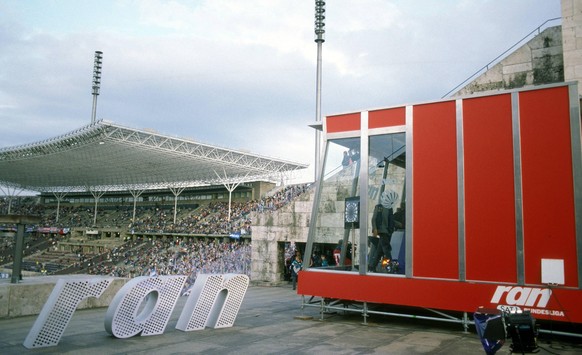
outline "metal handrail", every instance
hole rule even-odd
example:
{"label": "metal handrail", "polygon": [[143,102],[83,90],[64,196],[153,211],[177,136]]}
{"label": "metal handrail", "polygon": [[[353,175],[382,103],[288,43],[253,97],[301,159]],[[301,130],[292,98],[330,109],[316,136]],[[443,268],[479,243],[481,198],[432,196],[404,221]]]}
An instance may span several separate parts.
{"label": "metal handrail", "polygon": [[498,60],[506,55],[509,51],[513,50],[516,46],[522,43],[527,39],[536,31],[538,36],[541,32],[541,28],[549,22],[561,19],[561,17],[557,17],[555,18],[549,19],[544,22],[513,45],[502,53],[488,63],[455,87],[440,98],[444,98],[454,92],[470,80],[479,74],[484,70],[489,70],[489,68],[493,63],[497,64]]}

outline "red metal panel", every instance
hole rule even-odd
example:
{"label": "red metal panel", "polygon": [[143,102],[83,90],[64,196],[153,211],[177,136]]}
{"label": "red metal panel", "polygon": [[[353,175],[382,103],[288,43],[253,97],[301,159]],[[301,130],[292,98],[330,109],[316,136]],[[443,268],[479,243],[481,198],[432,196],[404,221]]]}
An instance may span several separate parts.
{"label": "red metal panel", "polygon": [[414,276],[458,279],[458,231],[457,169],[456,130],[456,105],[453,101],[413,106],[413,199],[412,204],[413,212],[413,258],[412,263]]}
{"label": "red metal panel", "polygon": [[326,117],[326,133],[335,133],[349,131],[357,131],[361,129],[361,125],[360,112],[356,113],[346,114],[341,115],[329,116]]}
{"label": "red metal panel", "polygon": [[574,201],[568,89],[566,86],[541,90],[521,92],[519,96],[523,205],[523,220],[525,267],[525,283],[530,284],[541,284],[541,258],[564,259],[565,277],[566,286],[578,287]]}
{"label": "red metal panel", "polygon": [[514,170],[513,150],[511,94],[500,95],[463,100],[464,187],[466,267],[466,276],[468,280],[477,280],[503,282],[517,282],[516,247]]}
{"label": "red metal panel", "polygon": [[368,127],[371,129],[375,128],[388,127],[394,126],[405,125],[405,107],[401,107],[397,108],[387,109],[381,110],[369,111],[368,116]]}
{"label": "red metal panel", "polygon": [[495,309],[499,306],[507,306],[531,311],[535,318],[566,322],[582,323],[582,290],[573,289],[519,286],[503,284],[466,282],[443,280],[364,275],[353,273],[334,273],[305,270],[299,273],[298,294],[334,299],[429,308],[454,311],[475,312],[479,306]]}

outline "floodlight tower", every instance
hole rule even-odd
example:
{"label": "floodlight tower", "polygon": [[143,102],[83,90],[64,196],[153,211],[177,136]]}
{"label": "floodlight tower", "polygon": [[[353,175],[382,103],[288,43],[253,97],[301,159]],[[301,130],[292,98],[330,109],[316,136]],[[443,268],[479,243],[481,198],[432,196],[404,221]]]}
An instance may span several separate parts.
{"label": "floodlight tower", "polygon": [[[317,44],[317,61],[316,84],[316,124],[320,124],[322,120],[321,115],[321,82],[322,75],[321,71],[322,67],[322,45],[325,40],[324,36],[325,32],[325,1],[319,0],[315,0],[315,41]],[[318,181],[318,173],[320,168],[321,140],[321,135],[320,131],[316,130],[315,135],[315,181]]]}
{"label": "floodlight tower", "polygon": [[100,51],[95,51],[94,67],[93,74],[92,88],[93,102],[92,111],[91,124],[94,124],[96,121],[96,116],[97,96],[99,95],[101,78],[102,60],[103,53]]}

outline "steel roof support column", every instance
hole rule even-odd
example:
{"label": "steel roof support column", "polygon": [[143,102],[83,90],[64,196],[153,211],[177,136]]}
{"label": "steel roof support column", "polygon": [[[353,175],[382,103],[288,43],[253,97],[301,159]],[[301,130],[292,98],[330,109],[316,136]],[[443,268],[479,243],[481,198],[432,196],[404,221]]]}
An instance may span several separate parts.
{"label": "steel roof support column", "polygon": [[184,191],[185,187],[169,187],[170,191],[174,194],[174,213],[173,222],[174,226],[176,224],[177,214],[177,199],[180,194]]}
{"label": "steel roof support column", "polygon": [[92,189],[93,188],[88,188],[89,192],[91,193],[95,200],[94,217],[93,224],[95,227],[96,223],[97,213],[98,202],[99,200],[106,192],[105,190],[101,191],[97,191]]}
{"label": "steel roof support column", "polygon": [[55,197],[57,201],[56,218],[55,223],[58,223],[59,219],[60,207],[60,203],[68,193],[68,191],[62,191],[58,192],[56,191],[52,191],[53,196]]}
{"label": "steel roof support column", "polygon": [[279,174],[280,174],[280,178],[281,186],[283,187],[290,183],[295,177],[293,173],[295,172],[293,171],[280,171]]}
{"label": "steel roof support column", "polygon": [[8,207],[7,214],[10,215],[11,213],[11,207],[13,199],[20,194],[23,190],[14,188],[10,189],[12,188],[9,186],[5,186],[5,190],[0,184],[0,191],[6,196],[8,196]]}
{"label": "steel roof support column", "polygon": [[133,198],[133,207],[132,224],[132,228],[135,224],[136,208],[136,206],[137,200],[145,190],[139,190],[133,189],[135,190],[129,189],[129,191]]}
{"label": "steel roof support column", "polygon": [[239,179],[238,182],[231,183],[227,183],[228,179],[227,173],[226,173],[225,169],[223,169],[224,173],[224,179],[215,171],[214,171],[218,178],[225,187],[229,192],[228,213],[228,220],[230,223],[231,215],[231,211],[232,191],[233,191],[244,181],[245,181],[248,176],[250,172],[246,174],[243,178]]}

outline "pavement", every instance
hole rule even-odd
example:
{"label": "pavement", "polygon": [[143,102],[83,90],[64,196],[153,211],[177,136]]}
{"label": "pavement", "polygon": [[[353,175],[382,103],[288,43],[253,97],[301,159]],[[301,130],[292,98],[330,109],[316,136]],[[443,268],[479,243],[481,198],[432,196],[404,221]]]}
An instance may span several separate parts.
{"label": "pavement", "polygon": [[[250,286],[233,327],[218,329],[209,328],[191,332],[183,332],[174,328],[187,297],[181,297],[163,334],[151,336],[137,336],[125,339],[114,338],[106,332],[104,325],[106,308],[77,310],[57,346],[33,349],[24,348],[23,342],[38,316],[28,316],[9,319],[0,319],[0,354],[165,354],[376,354],[485,354],[484,350],[473,326],[466,333],[460,324],[373,314],[364,321],[360,313],[338,310],[321,314],[319,307],[302,307],[302,297],[285,284],[278,287]],[[582,339],[559,337],[550,335],[539,338],[540,354],[582,354]],[[510,354],[509,343],[507,342],[496,354]]]}

